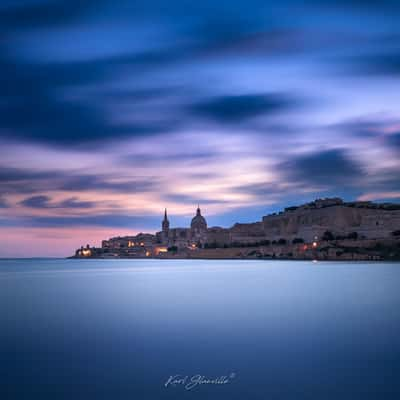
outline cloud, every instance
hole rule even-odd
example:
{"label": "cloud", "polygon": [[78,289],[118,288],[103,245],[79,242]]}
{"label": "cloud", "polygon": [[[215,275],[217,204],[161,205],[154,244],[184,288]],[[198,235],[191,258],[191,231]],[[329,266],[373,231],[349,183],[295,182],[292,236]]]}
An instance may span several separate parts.
{"label": "cloud", "polygon": [[3,208],[8,208],[9,206],[8,202],[4,199],[5,198],[0,197],[0,209]]}
{"label": "cloud", "polygon": [[382,201],[387,202],[400,201],[400,191],[395,191],[393,192],[369,192],[358,197],[357,200],[360,201]]}
{"label": "cloud", "polygon": [[340,7],[352,8],[358,11],[381,11],[385,10],[386,12],[391,11],[400,11],[400,5],[398,0],[325,0],[322,2],[318,0],[309,0],[310,3],[337,8]]}
{"label": "cloud", "polygon": [[107,214],[103,215],[70,217],[32,217],[27,220],[28,226],[37,227],[48,227],[93,226],[112,227],[129,228],[134,229],[142,227],[145,227],[152,230],[156,230],[160,228],[161,220],[161,216],[136,216],[121,214]]}
{"label": "cloud", "polygon": [[76,197],[72,197],[65,200],[57,204],[57,207],[62,208],[94,208],[95,206],[95,202],[87,201],[79,201]]}
{"label": "cloud", "polygon": [[81,2],[75,3],[63,0],[43,1],[27,2],[20,4],[22,2],[15,2],[4,6],[0,6],[0,33],[24,31],[28,29],[48,27],[75,22],[91,11],[94,11],[101,1],[91,0],[86,0]]}
{"label": "cloud", "polygon": [[94,208],[96,203],[88,201],[80,201],[74,197],[66,199],[60,202],[52,202],[51,197],[44,195],[40,195],[38,196],[34,196],[27,198],[20,202],[20,205],[31,208],[44,209],[64,208],[67,209],[81,209]]}
{"label": "cloud", "polygon": [[400,135],[399,128],[400,124],[398,119],[393,118],[389,118],[386,116],[381,116],[381,118],[368,118],[352,120],[331,125],[329,129],[334,132],[341,131],[347,134],[366,139],[377,139],[387,147],[396,151],[400,149]]}
{"label": "cloud", "polygon": [[387,136],[387,143],[390,147],[395,149],[398,151],[400,151],[400,132],[392,134],[391,134]]}
{"label": "cloud", "polygon": [[275,199],[279,196],[283,195],[287,190],[283,188],[278,184],[274,182],[261,182],[259,183],[242,185],[237,187],[235,187],[235,191],[253,196],[270,200]]}
{"label": "cloud", "polygon": [[[351,55],[337,59],[337,62],[347,67],[346,71],[357,74],[384,76],[392,76],[397,77],[400,73],[400,52],[397,48],[392,50],[381,50],[377,51],[373,50],[368,50],[365,54],[359,55]],[[392,38],[382,37],[380,45],[383,48],[393,41],[398,41],[400,37],[398,34],[396,37]]]}
{"label": "cloud", "polygon": [[115,177],[103,178],[90,175],[81,175],[83,176],[67,177],[59,186],[60,190],[69,191],[99,191],[123,193],[137,193],[150,191],[155,188],[158,183],[156,179],[147,178],[137,179],[115,180]]}
{"label": "cloud", "polygon": [[[115,121],[109,106],[110,98],[101,100],[97,93],[90,94],[93,85],[105,85],[121,74],[121,70],[146,69],[149,63],[160,63],[166,56],[153,50],[116,55],[105,55],[99,58],[81,61],[70,59],[58,63],[52,60],[31,62],[29,55],[20,57],[27,49],[18,42],[31,36],[33,32],[40,32],[40,42],[44,43],[52,37],[50,28],[60,30],[67,25],[78,32],[86,14],[99,10],[104,3],[89,0],[75,5],[66,1],[51,1],[30,3],[16,6],[0,7],[0,31],[10,36],[6,39],[0,42],[0,137],[22,141],[26,140],[57,146],[69,146],[76,147],[89,143],[93,146],[102,146],[106,141],[121,137],[134,137],[165,133],[176,127],[176,120],[153,121],[137,112],[136,118],[129,123],[122,124]],[[150,93],[150,88],[132,91],[131,97],[144,101],[145,92]],[[111,102],[118,105],[118,100],[115,95]],[[56,48],[64,48],[63,43],[58,43]],[[79,49],[79,43],[74,44],[74,48]],[[15,47],[22,48],[17,53]],[[158,92],[161,97],[163,87]],[[153,88],[153,96],[158,95]]]}
{"label": "cloud", "polygon": [[[13,152],[0,161],[0,207],[8,206],[0,223],[47,228],[94,226],[158,229],[161,217],[154,218],[149,210],[166,205],[180,214],[188,214],[192,204],[207,204],[215,224],[257,220],[272,207],[279,209],[325,195],[348,195],[349,199],[373,193],[393,194],[399,191],[399,170],[396,153],[400,147],[398,122],[385,119],[384,112],[397,115],[394,109],[400,98],[395,90],[400,68],[398,44],[400,33],[396,18],[400,3],[396,0],[317,0],[269,2],[264,0],[190,2],[186,0],[171,1],[167,6],[160,0],[115,1],[3,0],[0,6],[0,142]],[[363,119],[354,119],[359,115],[368,115]]]}
{"label": "cloud", "polygon": [[0,166],[0,184],[4,182],[9,182],[46,179],[62,176],[63,173],[51,171],[34,171],[26,169],[18,168],[6,167]]}
{"label": "cloud", "polygon": [[49,208],[51,207],[49,203],[51,200],[51,198],[47,196],[42,195],[40,196],[35,196],[27,198],[20,202],[20,204],[26,207],[35,208]]}
{"label": "cloud", "polygon": [[387,74],[400,75],[400,50],[395,53],[383,54],[375,54],[377,55],[367,57],[365,61],[366,67],[365,67],[367,71],[373,73],[377,73],[387,75]]}
{"label": "cloud", "polygon": [[76,228],[88,226],[94,227],[123,228],[129,228],[134,231],[140,229],[159,230],[161,225],[162,215],[158,216],[134,216],[126,214],[102,214],[104,215],[82,216],[65,216],[27,217],[0,218],[0,227],[19,227],[42,228],[61,228],[76,227]]}
{"label": "cloud", "polygon": [[[39,171],[35,171],[24,169],[0,167],[0,193],[15,193],[20,194],[44,192],[55,191],[74,191],[78,192],[85,191],[98,191],[118,193],[134,193],[151,191],[160,184],[157,178],[153,177],[139,178],[129,178],[122,179],[118,174],[114,175],[98,175],[80,174],[79,172],[55,171],[47,170]],[[34,196],[35,199],[40,201],[41,196]],[[72,202],[68,203],[71,207]]]}
{"label": "cloud", "polygon": [[344,150],[334,149],[302,155],[282,164],[281,168],[290,181],[299,181],[309,185],[319,185],[329,187],[348,185],[360,185],[364,177],[365,179],[365,173],[360,165],[349,157]]}
{"label": "cloud", "polygon": [[[192,117],[187,112],[187,94],[200,84],[191,78],[187,87],[175,94],[176,99],[171,101],[171,75],[185,76],[185,63],[208,61],[209,56],[220,56],[221,49],[227,49],[237,56],[250,50],[267,54],[288,51],[300,35],[292,29],[277,27],[263,18],[262,14],[240,4],[234,5],[207,3],[206,7],[191,5],[192,10],[196,9],[201,18],[186,13],[185,2],[177,2],[160,12],[160,2],[135,2],[135,6],[116,3],[111,6],[105,1],[85,1],[78,4],[60,0],[29,2],[0,8],[0,30],[8,35],[8,40],[0,43],[0,136],[20,141],[31,141],[53,146],[78,148],[83,145],[101,147],[118,138],[131,138],[163,134],[175,131]],[[210,104],[198,104],[197,110],[219,120],[231,119],[234,112],[236,121],[276,110],[287,100],[276,95],[264,96],[244,95],[242,100],[238,97],[218,99]],[[102,54],[95,52],[97,34],[105,19],[112,21],[129,21],[129,29],[121,40],[125,43],[122,53],[115,53],[109,43],[119,38],[118,24],[107,25]],[[130,121],[123,123],[116,118],[121,101],[133,101],[128,110]],[[77,41],[70,45],[71,31],[78,39],[81,35],[88,46],[86,58],[81,59],[83,44]],[[139,30],[144,30],[149,42],[138,43],[134,40]],[[49,43],[66,54],[59,61]],[[252,4],[266,11],[263,2],[256,0]],[[156,28],[150,17],[160,17]],[[155,103],[164,98],[163,106]],[[129,84],[119,82],[124,77]],[[146,104],[150,100],[155,100],[154,104]],[[41,36],[35,41],[31,38]],[[144,102],[148,107],[143,110]],[[93,25],[98,28],[91,31]]]}
{"label": "cloud", "polygon": [[194,104],[189,108],[192,112],[200,116],[224,123],[232,123],[244,121],[262,115],[274,115],[292,108],[295,104],[294,100],[285,95],[276,93],[267,95],[261,94],[254,94],[222,96],[211,98]]}
{"label": "cloud", "polygon": [[120,158],[122,164],[126,165],[137,166],[145,166],[158,167],[162,165],[166,165],[177,162],[181,163],[206,162],[211,160],[215,158],[218,153],[212,150],[206,151],[187,151],[183,148],[182,151],[177,150],[170,153],[158,154],[154,153],[150,154],[149,153],[143,154],[140,153],[136,154],[125,155]]}
{"label": "cloud", "polygon": [[56,190],[57,186],[56,182],[60,182],[67,175],[63,172],[55,171],[37,171],[20,168],[0,167],[0,193],[9,193],[7,194],[18,193],[22,194],[31,193],[49,190]]}
{"label": "cloud", "polygon": [[[174,122],[167,121],[155,122],[138,119],[129,123],[122,124],[112,121],[106,109],[96,105],[95,98],[93,104],[83,99],[69,99],[64,93],[72,89],[77,84],[84,85],[81,73],[86,73],[85,69],[81,70],[74,65],[70,66],[71,70],[65,66],[61,67],[57,66],[38,67],[20,62],[16,66],[14,62],[0,59],[0,68],[2,72],[0,79],[0,117],[2,122],[0,134],[9,139],[9,131],[13,132],[13,139],[25,139],[60,146],[70,145],[76,147],[89,142],[94,146],[104,145],[104,140],[121,137],[130,137],[150,135],[168,132],[175,126]],[[92,81],[94,77],[88,77],[86,84]],[[97,74],[95,69],[92,74]]]}
{"label": "cloud", "polygon": [[170,201],[182,204],[191,204],[194,206],[198,204],[202,205],[217,204],[226,204],[230,203],[226,200],[217,199],[194,196],[182,194],[167,194],[162,197],[168,202],[170,202]]}
{"label": "cloud", "polygon": [[[111,5],[105,1],[87,1],[77,4],[59,0],[30,2],[0,8],[0,25],[8,37],[7,44],[0,42],[0,121],[0,136],[17,140],[37,142],[53,146],[78,148],[82,146],[102,147],[115,140],[165,134],[189,125],[193,118],[204,118],[222,123],[239,123],[261,116],[281,114],[299,104],[296,100],[284,93],[224,95],[211,94],[209,98],[190,105],[187,96],[202,88],[205,79],[194,67],[188,74],[187,65],[195,63],[206,68],[212,67],[212,57],[227,57],[226,51],[235,58],[235,63],[253,63],[253,58],[243,59],[243,54],[257,58],[261,57],[293,55],[293,50],[315,48],[315,40],[309,40],[311,30],[296,25],[280,23],[281,8],[259,1],[216,4],[207,0],[201,7],[191,4],[192,13],[186,13],[185,2],[177,2],[160,12],[160,2],[136,2],[134,7],[124,2]],[[124,37],[123,51],[115,53],[107,40],[102,47],[103,53],[99,54],[93,50],[97,46],[96,35],[105,20],[129,22],[129,28]],[[72,31],[76,37],[83,36],[89,45],[86,58],[80,58],[83,46],[78,42],[68,47],[64,41]],[[113,43],[120,33],[113,23],[105,35]],[[60,62],[49,48],[49,42],[66,53]],[[137,44],[134,39],[139,30],[146,32],[145,41]],[[304,11],[303,18],[314,18],[322,12],[319,8],[310,16]],[[120,122],[118,114],[129,114],[129,122]],[[171,97],[171,86],[181,86],[181,90]],[[121,102],[132,102],[125,110],[121,111]],[[41,37],[35,43],[29,42],[34,34]],[[35,53],[46,57],[33,61]],[[151,18],[158,18],[156,27]],[[230,71],[229,60],[225,70]],[[56,34],[60,41],[51,38]],[[94,24],[98,30],[89,29]]]}
{"label": "cloud", "polygon": [[337,123],[330,126],[329,125],[329,129],[334,132],[340,131],[351,135],[360,137],[365,138],[373,138],[381,135],[383,130],[387,124],[385,120],[375,120],[371,118],[366,119],[359,119]]}

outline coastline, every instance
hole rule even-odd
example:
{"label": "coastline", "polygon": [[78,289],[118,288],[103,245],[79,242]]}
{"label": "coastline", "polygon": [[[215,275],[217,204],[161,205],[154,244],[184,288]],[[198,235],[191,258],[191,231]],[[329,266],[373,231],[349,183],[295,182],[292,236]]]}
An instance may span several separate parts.
{"label": "coastline", "polygon": [[172,260],[182,259],[227,260],[243,259],[268,260],[288,260],[349,261],[400,261],[400,239],[377,239],[375,240],[348,240],[331,242],[327,241],[318,242],[314,248],[313,243],[297,244],[289,244],[282,246],[277,245],[221,248],[209,249],[189,249],[174,251],[169,251],[156,254],[143,253],[127,254],[122,252],[108,253],[97,253],[94,249],[89,257],[72,256],[67,258],[76,259],[156,259],[161,260],[165,259]]}
{"label": "coastline", "polygon": [[[175,261],[191,260],[208,261],[206,260],[217,261],[223,261],[227,260],[232,261],[239,261],[243,260],[250,261],[273,261],[282,262],[286,261],[301,262],[307,261],[316,262],[343,263],[349,262],[360,263],[358,264],[367,263],[379,264],[384,263],[400,263],[400,259],[361,260],[359,259],[348,260],[328,259],[305,259],[296,258],[298,259],[288,258],[274,258],[276,259],[268,258],[210,258],[169,258],[147,257],[132,257],[104,258],[99,257],[97,258],[88,258],[84,259],[72,256],[63,258],[65,260],[88,260],[121,261],[144,260],[153,260],[166,261],[177,260]],[[59,259],[58,257],[53,259]]]}
{"label": "coastline", "polygon": [[236,223],[229,228],[215,226],[209,227],[205,218],[198,207],[189,227],[171,227],[166,208],[161,223],[162,230],[155,233],[141,233],[130,236],[118,236],[103,240],[100,247],[92,247],[88,244],[77,249],[73,258],[100,258],[115,259],[119,258],[196,259],[254,259],[320,260],[367,261],[400,260],[400,205],[392,203],[375,203],[362,201],[346,202],[339,198],[315,199],[311,202],[297,206],[286,207],[283,211],[263,216],[259,221],[248,223]]}

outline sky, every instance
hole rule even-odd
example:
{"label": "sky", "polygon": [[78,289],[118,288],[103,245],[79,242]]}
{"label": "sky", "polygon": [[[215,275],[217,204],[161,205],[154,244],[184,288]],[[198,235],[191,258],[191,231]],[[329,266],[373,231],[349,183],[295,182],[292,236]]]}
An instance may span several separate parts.
{"label": "sky", "polygon": [[210,226],[231,226],[236,222],[255,222],[268,213],[318,198],[338,196],[346,200],[400,201],[400,4],[397,0],[281,0],[189,1],[117,0],[2,0],[0,4],[0,257],[69,256],[81,245],[99,245],[105,238],[160,230],[164,207],[168,209],[171,226],[188,226],[198,203]]}

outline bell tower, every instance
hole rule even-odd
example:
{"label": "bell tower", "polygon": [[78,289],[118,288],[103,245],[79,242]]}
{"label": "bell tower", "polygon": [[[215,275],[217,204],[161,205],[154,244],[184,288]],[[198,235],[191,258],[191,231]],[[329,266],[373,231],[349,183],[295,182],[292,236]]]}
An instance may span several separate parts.
{"label": "bell tower", "polygon": [[169,228],[169,221],[167,217],[167,209],[165,208],[164,218],[162,222],[162,231],[164,234],[168,234]]}

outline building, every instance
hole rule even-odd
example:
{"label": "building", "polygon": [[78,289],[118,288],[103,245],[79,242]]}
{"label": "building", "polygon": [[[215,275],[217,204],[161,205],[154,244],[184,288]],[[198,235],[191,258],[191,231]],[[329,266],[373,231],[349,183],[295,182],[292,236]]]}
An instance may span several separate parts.
{"label": "building", "polygon": [[394,237],[400,237],[400,205],[388,203],[356,202],[345,202],[339,198],[318,199],[303,205],[288,207],[281,212],[263,216],[260,221],[251,223],[237,223],[229,228],[213,227],[209,228],[206,220],[198,207],[189,227],[181,227],[171,228],[166,209],[161,224],[161,230],[155,234],[141,233],[135,236],[117,237],[102,241],[102,248],[82,247],[76,251],[75,257],[124,257],[128,258],[158,256],[162,253],[169,252],[177,252],[183,256],[194,255],[193,251],[200,249],[233,248],[251,246],[263,246],[269,243],[276,244],[314,243],[316,241],[342,240],[347,239],[372,240],[388,240]]}
{"label": "building", "polygon": [[157,233],[156,236],[160,243],[168,247],[177,247],[178,249],[203,247],[207,241],[207,223],[205,218],[201,214],[199,205],[196,211],[196,215],[192,218],[190,228],[170,228],[169,222],[167,218],[167,210],[165,210],[164,217],[162,224],[162,231]]}

